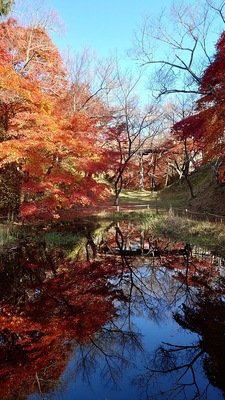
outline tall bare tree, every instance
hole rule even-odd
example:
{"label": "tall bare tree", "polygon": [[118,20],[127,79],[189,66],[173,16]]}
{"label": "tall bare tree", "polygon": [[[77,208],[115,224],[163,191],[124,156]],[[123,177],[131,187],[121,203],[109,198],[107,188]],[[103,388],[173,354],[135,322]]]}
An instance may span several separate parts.
{"label": "tall bare tree", "polygon": [[136,94],[141,79],[141,75],[134,77],[130,70],[122,74],[118,67],[117,72],[117,83],[111,94],[111,101],[113,112],[113,116],[108,128],[108,135],[106,135],[106,146],[110,146],[114,150],[112,162],[114,166],[114,173],[113,178],[115,198],[115,205],[119,208],[119,198],[124,182],[124,175],[127,170],[130,163],[135,157],[140,157],[142,151],[145,145],[150,147],[155,136],[160,132],[161,126],[161,112],[156,104],[149,104],[143,107],[141,100]]}
{"label": "tall bare tree", "polygon": [[136,35],[134,55],[138,59],[142,66],[151,66],[152,75],[148,86],[155,91],[157,96],[173,93],[190,93],[199,94],[199,85],[201,85],[201,76],[207,65],[211,62],[214,51],[214,45],[223,29],[225,18],[225,2],[220,0],[196,0],[191,4],[174,2],[171,6],[165,9],[158,17],[150,18],[146,18],[139,31]]}

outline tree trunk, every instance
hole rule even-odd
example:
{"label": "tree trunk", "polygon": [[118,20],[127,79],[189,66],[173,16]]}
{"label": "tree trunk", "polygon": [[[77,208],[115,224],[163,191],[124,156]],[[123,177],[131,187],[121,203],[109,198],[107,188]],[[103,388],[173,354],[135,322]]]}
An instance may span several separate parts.
{"label": "tree trunk", "polygon": [[140,152],[139,160],[139,164],[140,178],[140,182],[139,187],[140,191],[143,191],[144,189],[144,177],[143,162],[143,154],[144,153]]}

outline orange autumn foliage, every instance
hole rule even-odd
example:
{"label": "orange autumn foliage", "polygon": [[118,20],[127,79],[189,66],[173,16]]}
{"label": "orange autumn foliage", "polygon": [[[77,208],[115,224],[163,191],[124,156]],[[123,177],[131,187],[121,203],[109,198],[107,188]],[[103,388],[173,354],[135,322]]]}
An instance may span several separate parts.
{"label": "orange autumn foliage", "polygon": [[[0,49],[4,55],[3,61],[0,65],[0,168],[8,169],[12,163],[17,165],[18,177],[22,180],[21,191],[20,218],[49,218],[58,217],[58,210],[64,208],[70,208],[74,205],[82,206],[92,204],[100,199],[107,193],[106,186],[98,183],[95,178],[107,165],[98,130],[98,118],[93,119],[87,112],[74,112],[69,115],[65,107],[60,108],[60,99],[66,98],[69,85],[66,79],[66,72],[59,54],[57,50],[44,30],[39,28],[25,28],[17,25],[16,21],[10,20],[0,24]],[[28,39],[32,37],[32,46]]]}

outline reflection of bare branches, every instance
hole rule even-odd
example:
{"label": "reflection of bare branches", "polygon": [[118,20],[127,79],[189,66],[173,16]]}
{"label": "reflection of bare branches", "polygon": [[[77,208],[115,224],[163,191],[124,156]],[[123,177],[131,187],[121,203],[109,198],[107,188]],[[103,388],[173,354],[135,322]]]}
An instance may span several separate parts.
{"label": "reflection of bare branches", "polygon": [[190,287],[189,280],[189,275],[190,265],[191,265],[195,268],[194,262],[190,260],[190,254],[186,254],[185,256],[184,254],[185,270],[183,276],[182,276],[180,272],[179,277],[180,285],[178,285],[176,291],[175,289],[174,296],[175,302],[181,301],[184,297],[184,293],[185,295],[185,301],[186,303],[190,303],[193,301],[193,297],[195,297],[195,291],[191,285]]}
{"label": "reflection of bare branches", "polygon": [[125,256],[123,252],[124,248],[123,249],[124,243],[124,237],[122,232],[117,223],[116,230],[116,235],[115,240],[118,247],[121,253],[122,269],[121,282],[124,277],[124,273],[125,267],[128,274],[126,277],[126,284],[129,284],[128,303],[128,315],[130,318],[132,307],[136,304],[142,304],[142,309],[143,306],[152,311],[154,309],[150,304],[149,306],[148,298],[153,296],[153,293],[149,291],[149,288],[145,281],[146,276],[142,277],[141,268],[136,268],[132,266],[128,257]]}
{"label": "reflection of bare branches", "polygon": [[[154,384],[156,380],[160,388],[155,387],[156,391],[153,395],[148,395],[149,399],[181,399],[188,399],[192,392],[192,399],[205,398],[196,378],[196,369],[195,371],[197,361],[203,356],[204,352],[201,348],[200,344],[192,345],[188,346],[176,345],[168,343],[163,343],[156,351],[152,362],[152,366],[147,369],[147,373],[135,381],[140,384],[149,386]],[[161,381],[160,376],[164,376],[169,373],[171,379],[173,374],[176,378],[176,379],[172,386],[167,386],[164,390],[160,386]],[[207,384],[203,392],[207,392],[208,384]]]}
{"label": "reflection of bare branches", "polygon": [[[217,299],[218,300],[199,295],[190,308],[184,304],[182,308],[183,312],[175,312],[174,317],[175,321],[182,327],[198,334],[201,338],[195,344],[183,345],[164,342],[158,347],[153,356],[145,374],[136,379],[136,383],[145,387],[147,393],[151,391],[151,395],[146,398],[161,399],[210,399],[210,390],[212,386],[216,386],[225,392],[224,379],[224,370],[225,366],[224,355],[225,311],[224,301]],[[162,382],[166,375],[170,376],[170,386],[163,388]],[[199,375],[199,368],[203,369],[209,381],[204,382]],[[158,386],[155,385],[155,392],[152,396],[152,388],[156,381]]]}
{"label": "reflection of bare branches", "polygon": [[[207,398],[207,390],[212,387],[207,380],[225,392],[223,375],[225,370],[224,347],[224,333],[225,309],[223,300],[219,301],[224,294],[223,282],[219,272],[205,261],[200,262],[190,254],[180,252],[183,242],[173,249],[171,245],[163,248],[164,242],[157,241],[153,246],[163,253],[162,259],[142,256],[125,256],[122,250],[129,248],[136,249],[139,244],[143,250],[149,246],[145,235],[141,232],[129,224],[123,236],[122,222],[111,233],[111,243],[115,244],[115,235],[117,247],[121,252],[120,256],[102,254],[96,262],[75,263],[61,259],[56,277],[46,256],[45,247],[38,251],[29,248],[31,255],[40,255],[39,264],[32,263],[30,267],[47,264],[47,274],[44,269],[40,285],[36,278],[32,286],[27,271],[23,276],[18,267],[17,259],[11,259],[11,270],[7,264],[1,269],[3,294],[2,322],[8,330],[2,330],[0,337],[2,352],[8,364],[12,361],[15,374],[14,383],[21,374],[21,370],[29,373],[26,363],[33,357],[33,377],[25,376],[24,382],[32,386],[46,399],[54,398],[53,390],[62,391],[73,380],[74,384],[82,379],[91,386],[95,384],[93,377],[101,375],[103,384],[118,388],[126,376],[128,369],[140,368],[142,375],[138,381],[139,388],[143,382],[145,393],[145,399],[151,398],[155,400]],[[148,333],[155,341],[155,328],[161,332],[168,327],[168,336],[174,327],[174,321],[181,327],[197,334],[200,339],[193,345],[173,344],[166,342],[159,343],[151,361],[148,353],[151,340],[147,343]],[[95,245],[91,241],[97,243],[96,237],[88,233],[85,238],[90,241],[88,248],[90,259],[95,255]],[[59,386],[57,381],[72,351],[73,355]],[[198,381],[200,374],[196,367],[201,367],[208,379],[204,381],[204,388]],[[31,290],[33,295],[23,301],[13,298],[12,294],[29,294]],[[167,386],[171,375],[174,380],[171,387]],[[52,252],[57,267],[58,254]],[[148,330],[145,339],[139,332]],[[12,383],[14,372],[10,372],[10,379]],[[184,302],[183,308],[177,308]],[[172,314],[174,319],[170,325]]]}
{"label": "reflection of bare branches", "polygon": [[86,255],[87,261],[90,261],[91,259],[90,250],[91,248],[92,253],[92,257],[94,261],[96,258],[97,252],[97,248],[96,244],[95,244],[90,232],[88,232],[88,235],[86,244],[85,248],[86,246]]}
{"label": "reflection of bare branches", "polygon": [[[142,229],[140,241],[142,253],[141,251],[140,255],[136,248],[137,240],[135,235],[134,242],[134,247],[129,246],[129,250],[127,250],[125,237],[127,234],[127,229],[125,226],[126,235],[124,235],[118,223],[116,227],[115,242],[121,258],[122,264],[122,271],[121,280],[124,276],[124,272],[127,271],[127,280],[130,284],[130,290],[138,291],[144,298],[149,295],[151,290],[151,297],[159,303],[160,302],[166,304],[171,307],[178,301],[185,301],[189,298],[190,303],[194,294],[193,288],[189,284],[190,267],[195,268],[192,258],[192,250],[190,244],[186,243],[183,248],[177,249],[171,251],[171,259],[167,263],[166,249],[161,249],[157,244],[153,246],[150,241],[148,236],[145,240],[145,233]],[[185,273],[179,272],[179,280],[176,281],[171,290],[171,276],[173,268],[172,266],[174,262],[178,262]],[[144,258],[143,249],[143,243],[146,242],[148,238],[148,250],[145,254],[146,258]],[[147,273],[145,277],[141,276],[143,269],[141,266],[142,262],[146,267]],[[137,266],[135,269],[135,258]],[[129,296],[131,298],[131,292]],[[168,285],[170,286],[168,290]]]}
{"label": "reflection of bare branches", "polygon": [[148,311],[147,318],[148,318],[158,323],[164,318],[168,316],[176,305],[181,300],[190,303],[195,299],[195,293],[194,289],[175,280],[171,281],[172,273],[164,267],[156,267],[153,265],[149,265],[137,268],[131,264],[129,259],[126,259],[128,270],[126,277],[126,285],[128,293],[127,294],[130,313],[136,311],[140,314],[145,315]]}
{"label": "reflection of bare branches", "polygon": [[121,379],[121,370],[117,362],[119,361],[119,365],[121,363],[126,365],[127,363],[127,359],[118,354],[114,354],[112,357],[112,354],[106,352],[104,347],[102,347],[98,344],[99,343],[91,338],[90,337],[91,342],[99,351],[100,352],[104,359],[105,365],[102,369],[102,374],[104,378],[108,378],[106,380],[106,385],[112,383],[117,387],[118,378],[119,379]]}
{"label": "reflection of bare branches", "polygon": [[82,379],[91,386],[91,377],[94,372],[99,371],[102,377],[105,386],[111,386],[118,389],[119,387],[119,383],[123,376],[124,369],[135,367],[135,357],[138,351],[139,357],[144,356],[141,336],[134,331],[121,327],[121,328],[112,322],[101,330],[94,338],[90,337],[88,343],[79,345],[76,345],[74,350],[76,362],[73,363],[71,374],[75,377],[82,376]]}
{"label": "reflection of bare branches", "polygon": [[[154,362],[156,366],[161,366],[161,369],[152,369],[151,372],[166,374],[172,372],[179,371],[181,370],[182,372],[177,382],[179,382],[191,371],[193,382],[185,383],[179,384],[184,387],[186,386],[195,385],[198,393],[200,393],[196,380],[195,375],[194,369],[193,367],[196,362],[204,353],[204,351],[200,349],[200,344],[195,345],[187,346],[176,345],[168,343],[163,343],[163,345],[158,348]],[[179,353],[178,358],[182,358],[182,352],[186,352],[184,359],[189,361],[182,363],[178,365],[177,360],[174,356],[175,353]],[[200,350],[197,352],[196,354],[196,350]]]}

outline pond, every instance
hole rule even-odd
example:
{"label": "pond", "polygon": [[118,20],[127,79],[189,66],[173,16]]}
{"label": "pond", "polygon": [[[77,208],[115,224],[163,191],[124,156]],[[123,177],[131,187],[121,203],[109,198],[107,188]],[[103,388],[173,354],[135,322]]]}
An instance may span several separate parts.
{"label": "pond", "polygon": [[40,232],[38,241],[21,239],[17,244],[1,251],[0,264],[0,382],[0,400],[48,400],[81,400],[164,399],[202,399],[213,400],[225,398],[225,286],[224,259],[207,250],[191,246],[187,243],[175,243],[165,238],[153,238],[148,230],[129,222],[112,223],[108,222],[94,230],[84,226],[82,235],[74,229],[55,232]]}

